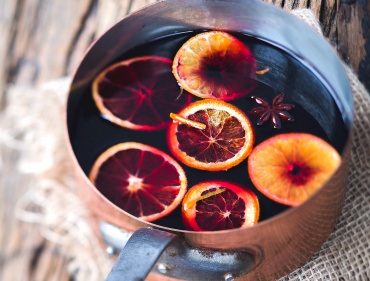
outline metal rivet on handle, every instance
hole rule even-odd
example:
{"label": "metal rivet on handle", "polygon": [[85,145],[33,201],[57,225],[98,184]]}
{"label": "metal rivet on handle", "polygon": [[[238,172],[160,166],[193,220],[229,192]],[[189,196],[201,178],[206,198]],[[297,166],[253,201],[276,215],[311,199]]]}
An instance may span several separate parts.
{"label": "metal rivet on handle", "polygon": [[158,271],[163,274],[167,273],[168,269],[169,270],[168,266],[162,263],[159,263],[157,266]]}
{"label": "metal rivet on handle", "polygon": [[106,249],[106,253],[110,255],[114,255],[115,254],[115,250],[113,246],[107,246]]}
{"label": "metal rivet on handle", "polygon": [[224,276],[224,280],[227,281],[234,281],[235,279],[235,275],[233,273],[229,273],[225,275]]}

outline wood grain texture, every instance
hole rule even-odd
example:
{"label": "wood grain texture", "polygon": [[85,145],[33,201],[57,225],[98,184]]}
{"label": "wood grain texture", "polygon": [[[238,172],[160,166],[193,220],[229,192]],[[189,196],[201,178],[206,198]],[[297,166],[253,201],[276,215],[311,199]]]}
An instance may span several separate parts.
{"label": "wood grain texture", "polygon": [[0,10],[0,63],[0,111],[3,105],[2,98],[6,90],[7,80],[7,72],[9,69],[9,62],[7,58],[12,49],[13,40],[15,32],[15,26],[14,22],[16,22],[18,17],[17,10],[17,1],[0,0],[0,6],[2,7]]}
{"label": "wood grain texture", "polygon": [[361,0],[355,1],[342,1],[339,6],[337,26],[338,30],[338,50],[343,60],[353,68],[358,75],[360,81],[362,81],[367,89],[370,90],[370,0]]}
{"label": "wood grain texture", "polygon": [[0,5],[6,9],[3,13],[0,29],[5,36],[1,39],[0,57],[5,67],[0,70],[0,90],[3,95],[10,83],[32,85],[69,74],[75,67],[85,51],[92,41],[96,27],[89,19],[94,16],[96,0],[55,0],[51,1],[45,0],[22,0],[14,1],[0,0]]}
{"label": "wood grain texture", "polygon": [[[89,17],[92,10],[93,0],[82,0],[78,1],[68,0],[52,1],[36,0],[34,1],[23,1],[18,5],[19,17],[14,38],[13,47],[10,54],[9,59],[10,72],[8,80],[18,84],[40,82],[59,77],[66,74],[66,70],[70,62],[70,58],[74,52],[82,54],[90,43],[88,39],[82,47],[78,43],[82,33],[89,31],[89,26],[86,26],[86,21]],[[92,37],[93,29],[91,29],[90,39]]]}

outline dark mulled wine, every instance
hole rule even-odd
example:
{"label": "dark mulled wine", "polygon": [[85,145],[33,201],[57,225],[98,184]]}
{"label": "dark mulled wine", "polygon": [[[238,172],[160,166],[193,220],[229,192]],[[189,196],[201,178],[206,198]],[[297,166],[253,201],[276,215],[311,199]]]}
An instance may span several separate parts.
{"label": "dark mulled wine", "polygon": [[[270,69],[265,73],[255,75],[257,84],[253,91],[247,95],[229,102],[245,112],[252,122],[255,130],[256,141],[255,145],[275,135],[290,132],[303,132],[315,135],[327,141],[341,154],[345,143],[347,131],[337,105],[324,85],[312,72],[291,55],[267,43],[247,35],[231,32],[231,34],[246,44],[251,51],[256,60],[257,70]],[[111,146],[123,142],[140,142],[157,148],[172,156],[167,146],[166,137],[166,129],[150,131],[131,130],[115,125],[102,117],[92,98],[91,87],[87,87],[73,103],[69,101],[69,110],[75,114],[68,116],[69,133],[73,150],[83,171],[88,175],[95,160],[101,153]],[[260,193],[253,185],[248,175],[247,160],[225,172],[211,172],[190,168],[180,163],[186,173],[189,188],[202,181],[211,180],[225,180],[238,183],[252,190],[258,197],[260,204],[260,221],[267,219],[286,210],[287,206],[275,202]],[[106,67],[116,62],[131,58],[152,55],[173,59],[177,51],[187,39],[204,30],[186,32],[179,34],[172,34],[142,44],[123,54],[114,61],[109,62]],[[294,117],[295,122],[286,122],[282,121],[280,129],[275,129],[268,122],[260,126],[256,125],[260,117],[247,113],[257,106],[250,96],[256,96],[266,101],[271,105],[275,96],[284,92],[284,103],[292,104],[296,106],[288,112]],[[181,217],[181,211],[180,206],[171,214],[153,223],[176,229],[184,229]],[[197,101],[198,97],[193,96],[191,101]]]}

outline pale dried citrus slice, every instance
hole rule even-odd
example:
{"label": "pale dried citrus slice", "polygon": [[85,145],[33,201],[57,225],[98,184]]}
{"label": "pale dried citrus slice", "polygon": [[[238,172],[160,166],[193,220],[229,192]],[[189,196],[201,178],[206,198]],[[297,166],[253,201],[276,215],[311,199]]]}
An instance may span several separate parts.
{"label": "pale dried citrus slice", "polygon": [[226,170],[242,162],[250,153],[253,147],[255,140],[254,130],[248,117],[238,108],[226,102],[214,99],[206,99],[192,103],[177,114],[183,118],[207,125],[205,129],[174,121],[169,125],[167,133],[167,140],[170,151],[181,162],[191,167],[204,170],[215,171]]}
{"label": "pale dried citrus slice", "polygon": [[184,172],[180,165],[172,158],[162,151],[150,146],[139,143],[129,142],[118,144],[109,148],[98,157],[91,170],[89,177],[91,181],[102,194],[110,201],[123,210],[145,221],[154,221],[172,212],[181,202],[186,191],[187,185],[187,180]]}
{"label": "pale dried citrus slice", "polygon": [[254,148],[248,160],[248,168],[250,177],[256,188],[269,198],[283,204],[296,206],[308,199],[313,194],[322,187],[329,178],[335,173],[341,162],[341,158],[337,151],[329,144],[322,139],[313,135],[304,133],[289,133],[278,135],[268,139]]}
{"label": "pale dried citrus slice", "polygon": [[175,56],[172,67],[174,76],[184,89],[193,94],[202,98],[213,98],[227,101],[242,97],[254,90],[257,84],[255,77],[257,68],[256,60],[247,46],[242,42],[233,36],[223,31],[212,31],[201,33],[191,38],[180,48]]}
{"label": "pale dried citrus slice", "polygon": [[151,56],[143,56],[122,61],[110,66],[99,74],[95,79],[92,86],[93,98],[103,117],[116,124],[130,129],[141,130],[158,130],[167,126],[170,120],[169,116],[170,112],[177,112],[191,102],[191,95],[184,91],[179,98],[179,88],[176,79],[173,77],[171,68],[172,60],[163,57]]}
{"label": "pale dried citrus slice", "polygon": [[199,183],[192,187],[185,195],[182,206],[182,215],[184,224],[188,230],[203,231],[213,231],[249,227],[257,223],[259,218],[259,202],[257,196],[250,190],[240,185],[226,181],[214,180]]}

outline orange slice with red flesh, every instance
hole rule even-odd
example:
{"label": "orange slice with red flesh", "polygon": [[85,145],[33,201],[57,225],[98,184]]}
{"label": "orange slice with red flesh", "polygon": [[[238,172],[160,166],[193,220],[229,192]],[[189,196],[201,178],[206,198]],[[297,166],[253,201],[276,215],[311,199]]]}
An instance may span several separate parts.
{"label": "orange slice with red flesh", "polygon": [[192,187],[185,195],[182,206],[182,215],[184,224],[187,229],[197,231],[211,231],[250,227],[256,224],[259,218],[259,204],[258,199],[254,193],[248,189],[237,184],[225,181],[216,180],[214,181],[208,181],[200,183]]}
{"label": "orange slice with red flesh", "polygon": [[302,133],[288,133],[278,135],[268,139],[254,148],[248,159],[248,170],[251,179],[256,188],[269,198],[283,204],[292,206],[296,206],[308,199],[313,194],[322,187],[325,183],[335,172],[341,164],[341,158],[337,151],[329,144],[320,138],[310,134]]}
{"label": "orange slice with red flesh", "polygon": [[201,33],[191,38],[180,48],[175,56],[172,67],[174,76],[183,88],[192,94],[202,98],[213,98],[227,101],[239,98],[250,93],[256,87],[257,83],[255,78],[257,67],[256,61],[248,47],[242,42],[233,36],[225,32],[219,31],[212,31]]}
{"label": "orange slice with red flesh", "polygon": [[120,126],[136,130],[145,130],[149,131],[162,129],[166,127],[170,121],[169,116],[170,112],[178,112],[191,101],[191,95],[184,91],[179,98],[180,91],[176,79],[173,77],[171,68],[172,60],[163,57],[151,56],[144,56],[125,60],[110,66],[99,74],[95,79],[92,86],[93,98],[103,117],[112,122]]}
{"label": "orange slice with red flesh", "polygon": [[194,102],[177,114],[182,117],[206,125],[205,129],[194,127],[190,125],[173,121],[168,127],[167,136],[167,140],[170,151],[178,160],[190,167],[203,170],[214,171],[226,170],[242,162],[250,153],[253,147],[255,140],[254,130],[250,121],[246,115],[238,108],[226,102],[214,99],[207,99]]}
{"label": "orange slice with red flesh", "polygon": [[181,202],[186,191],[187,185],[187,180],[184,172],[180,165],[172,158],[165,153],[153,147],[139,143],[128,142],[118,144],[109,148],[98,157],[91,170],[89,177],[91,181],[102,194],[110,201],[123,210],[145,221],[153,221],[163,217],[173,211]]}

